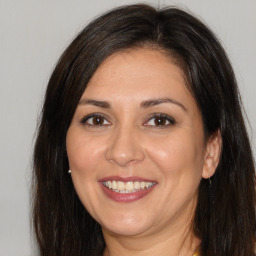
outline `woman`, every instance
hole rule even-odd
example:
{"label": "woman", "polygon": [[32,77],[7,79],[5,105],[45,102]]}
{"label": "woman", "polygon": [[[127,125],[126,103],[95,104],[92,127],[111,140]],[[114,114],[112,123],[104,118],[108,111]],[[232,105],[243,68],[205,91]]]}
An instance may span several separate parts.
{"label": "woman", "polygon": [[131,5],[113,10],[101,16],[88,25],[74,40],[62,55],[50,79],[45,98],[34,154],[35,197],[34,202],[34,227],[41,255],[156,255],[247,256],[254,255],[255,237],[255,179],[253,158],[241,111],[239,94],[232,68],[224,51],[216,38],[208,28],[193,16],[176,8],[157,10],[147,5]]}

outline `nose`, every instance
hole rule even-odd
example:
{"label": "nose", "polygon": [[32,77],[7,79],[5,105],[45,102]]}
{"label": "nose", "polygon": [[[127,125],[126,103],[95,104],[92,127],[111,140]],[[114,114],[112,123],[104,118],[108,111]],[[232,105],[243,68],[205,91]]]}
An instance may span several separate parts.
{"label": "nose", "polygon": [[125,167],[134,164],[138,163],[144,160],[145,156],[141,142],[138,132],[137,132],[130,128],[126,127],[121,128],[121,127],[115,131],[111,134],[108,146],[106,152],[106,159],[110,162],[114,163],[122,167]]}

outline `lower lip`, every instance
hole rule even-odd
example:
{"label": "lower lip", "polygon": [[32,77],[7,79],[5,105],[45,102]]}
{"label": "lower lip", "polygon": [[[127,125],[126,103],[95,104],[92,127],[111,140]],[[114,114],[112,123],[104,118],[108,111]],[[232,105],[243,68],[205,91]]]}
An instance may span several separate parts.
{"label": "lower lip", "polygon": [[130,193],[121,193],[115,192],[112,190],[106,187],[101,183],[100,182],[101,188],[102,186],[103,191],[107,196],[109,198],[117,202],[122,202],[126,203],[133,202],[142,198],[149,194],[155,187],[156,184],[149,188],[144,190],[140,190],[136,192]]}

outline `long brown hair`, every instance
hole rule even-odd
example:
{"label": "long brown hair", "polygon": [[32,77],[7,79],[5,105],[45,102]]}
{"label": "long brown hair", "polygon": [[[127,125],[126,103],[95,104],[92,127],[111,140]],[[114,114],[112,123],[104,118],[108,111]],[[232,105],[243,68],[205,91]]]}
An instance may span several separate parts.
{"label": "long brown hair", "polygon": [[255,236],[255,173],[253,157],[243,118],[239,93],[233,71],[229,61],[223,49],[214,34],[200,21],[188,13],[176,8],[167,8],[159,10],[147,5],[131,5],[115,9],[97,18],[81,31],[62,55],[57,64],[49,81],[40,120],[34,153],[34,197],[33,218],[34,228],[41,256],[92,256],[101,255],[105,245],[100,226],[86,211],[77,196],[68,172],[69,168],[65,144],[66,134],[79,100],[94,72],[105,59],[115,52],[124,49],[148,45],[163,50],[166,54],[171,56],[182,69],[187,79],[189,88],[196,101],[201,112],[204,126],[205,134],[209,135],[220,129],[223,144],[220,162],[215,174],[211,179],[211,187],[207,180],[202,180],[198,190],[198,204],[195,215],[194,226],[194,232],[201,240],[201,254],[205,256],[254,256]]}

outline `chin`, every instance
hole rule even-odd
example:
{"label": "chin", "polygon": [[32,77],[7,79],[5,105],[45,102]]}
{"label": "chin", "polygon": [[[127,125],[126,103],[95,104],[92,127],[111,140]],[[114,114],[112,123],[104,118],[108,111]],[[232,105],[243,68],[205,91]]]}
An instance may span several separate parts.
{"label": "chin", "polygon": [[135,215],[126,216],[128,215],[121,217],[119,216],[110,220],[104,219],[104,221],[103,222],[99,222],[102,228],[103,232],[113,233],[114,235],[123,236],[136,236],[141,234],[145,232],[149,229],[151,225],[147,223],[150,222],[144,218],[141,218]]}

